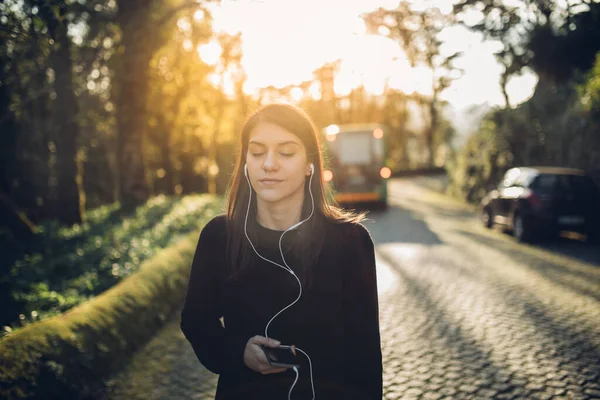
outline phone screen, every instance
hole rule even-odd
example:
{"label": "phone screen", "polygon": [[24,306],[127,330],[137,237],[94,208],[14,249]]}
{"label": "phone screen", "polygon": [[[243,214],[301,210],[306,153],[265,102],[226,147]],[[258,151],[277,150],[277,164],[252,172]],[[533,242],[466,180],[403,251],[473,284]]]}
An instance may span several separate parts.
{"label": "phone screen", "polygon": [[272,366],[289,368],[296,367],[300,367],[298,357],[292,353],[291,349],[287,348],[279,348],[281,347],[273,348],[260,345],[265,353],[267,359]]}

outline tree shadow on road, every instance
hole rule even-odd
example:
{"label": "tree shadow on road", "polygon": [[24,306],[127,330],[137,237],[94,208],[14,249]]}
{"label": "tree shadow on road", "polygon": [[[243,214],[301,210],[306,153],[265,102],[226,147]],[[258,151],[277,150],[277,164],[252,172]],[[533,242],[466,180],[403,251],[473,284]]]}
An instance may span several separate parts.
{"label": "tree shadow on road", "polygon": [[[495,285],[501,290],[497,293],[511,310],[517,310],[520,316],[528,321],[544,338],[538,344],[546,355],[556,360],[570,371],[570,380],[578,383],[587,381],[592,382],[597,381],[600,376],[600,365],[597,361],[600,357],[600,347],[598,343],[598,323],[593,316],[571,311],[554,306],[549,306],[532,287],[510,285]],[[600,272],[593,265],[586,270],[570,265],[560,264],[534,255],[518,248],[518,244],[490,238],[470,232],[458,231],[457,232],[492,248],[500,250],[519,263],[521,267],[538,273],[545,278],[574,292],[600,301]],[[491,278],[498,283],[506,279],[501,271]],[[475,263],[484,264],[486,260],[476,260]]]}
{"label": "tree shadow on road", "polygon": [[538,244],[534,246],[549,252],[559,253],[563,255],[579,259],[580,260],[594,265],[600,268],[600,246],[595,246],[589,243],[584,242],[563,237],[557,237]]}
{"label": "tree shadow on road", "polygon": [[[504,311],[492,320],[488,334],[493,335],[505,332],[499,345],[482,343],[470,333],[471,327],[464,323],[469,320],[469,310],[465,309],[454,316],[441,295],[445,277],[436,276],[434,269],[413,268],[417,275],[382,252],[381,256],[399,273],[407,294],[414,299],[417,314],[424,313],[427,317],[426,329],[420,339],[428,342],[422,344],[437,352],[440,343],[435,339],[443,338],[449,354],[454,356],[449,360],[445,355],[438,358],[443,365],[457,357],[463,365],[462,354],[468,354],[462,375],[484,380],[507,373],[519,381],[545,377],[549,380],[562,369],[567,371],[568,380],[579,385],[585,380],[592,382],[600,375],[600,366],[596,362],[600,357],[600,350],[597,344],[597,324],[576,313],[551,308],[534,293],[512,284],[505,284],[500,271],[495,277],[488,274],[474,275],[461,275],[468,280],[463,281],[457,276],[459,286],[469,287],[468,281],[477,280],[477,285],[485,285],[485,292],[491,297],[492,303],[505,304]],[[517,371],[514,365],[504,365],[497,361],[514,358],[515,353],[509,349],[518,346],[524,352],[515,361],[521,365]],[[524,390],[520,383],[513,383],[509,381],[504,393]],[[456,269],[459,264],[450,262],[444,265],[444,269]],[[541,363],[533,369],[526,362]],[[476,325],[487,324],[487,319],[476,322]],[[475,260],[475,264],[482,264],[485,260]],[[403,304],[403,312],[411,308]],[[512,340],[524,342],[510,344]],[[583,391],[584,386],[577,387]]]}
{"label": "tree shadow on road", "polygon": [[435,233],[430,230],[426,222],[413,211],[396,206],[390,206],[385,210],[375,210],[368,213],[365,225],[369,230],[373,239],[376,244],[391,243],[415,243],[427,245],[438,245],[443,243]]}
{"label": "tree shadow on road", "polygon": [[[540,241],[527,245],[546,252],[549,254],[555,254],[575,258],[581,261],[600,267],[600,247],[581,240],[576,240],[569,237],[559,236],[541,238]],[[496,240],[509,239],[511,246],[525,246],[516,241],[511,232],[502,227],[495,226],[494,231],[502,235]],[[569,232],[562,232],[564,234]]]}
{"label": "tree shadow on road", "polygon": [[[427,321],[411,340],[420,342],[417,358],[432,353],[436,361],[428,367],[430,374],[444,377],[449,371],[445,370],[449,366],[460,366],[460,375],[448,380],[446,386],[457,388],[467,382],[479,382],[472,392],[487,388],[494,383],[494,379],[512,373],[505,366],[499,365],[490,356],[493,350],[472,336],[468,327],[463,326],[464,319],[459,316],[453,316],[441,300],[436,299],[437,288],[417,276],[413,276],[394,260],[390,258],[383,252],[381,256],[400,276],[407,294],[414,302],[415,309],[410,311],[427,317]],[[508,383],[503,388],[503,393],[509,393],[517,389],[515,385]],[[409,348],[404,352],[415,352],[414,348]],[[411,318],[404,318],[405,322],[411,321]]]}
{"label": "tree shadow on road", "polygon": [[551,256],[544,258],[527,251],[520,244],[500,239],[497,239],[472,232],[461,230],[456,230],[456,232],[468,238],[493,249],[502,251],[506,256],[511,258],[521,266],[537,273],[543,277],[557,284],[565,287],[581,295],[588,296],[600,301],[600,269],[594,267],[600,266],[600,261],[596,260],[591,267],[570,265],[551,260]]}

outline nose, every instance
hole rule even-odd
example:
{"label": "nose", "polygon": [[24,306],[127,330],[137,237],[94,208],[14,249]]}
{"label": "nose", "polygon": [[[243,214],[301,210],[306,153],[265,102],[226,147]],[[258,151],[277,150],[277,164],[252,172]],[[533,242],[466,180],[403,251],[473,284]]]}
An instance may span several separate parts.
{"label": "nose", "polygon": [[274,152],[273,152],[268,151],[266,155],[263,165],[263,169],[266,171],[272,171],[277,169],[277,162],[276,157]]}

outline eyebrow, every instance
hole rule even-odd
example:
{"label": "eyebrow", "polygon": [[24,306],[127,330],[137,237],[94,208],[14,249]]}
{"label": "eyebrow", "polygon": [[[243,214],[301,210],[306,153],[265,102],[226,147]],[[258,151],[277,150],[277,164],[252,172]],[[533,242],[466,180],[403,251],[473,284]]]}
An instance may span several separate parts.
{"label": "eyebrow", "polygon": [[[284,146],[286,145],[293,144],[299,146],[299,143],[293,140],[291,140],[287,141],[281,142],[276,145],[280,146]],[[263,143],[256,141],[253,140],[249,142],[249,145],[252,144],[264,147],[266,147],[267,146]]]}

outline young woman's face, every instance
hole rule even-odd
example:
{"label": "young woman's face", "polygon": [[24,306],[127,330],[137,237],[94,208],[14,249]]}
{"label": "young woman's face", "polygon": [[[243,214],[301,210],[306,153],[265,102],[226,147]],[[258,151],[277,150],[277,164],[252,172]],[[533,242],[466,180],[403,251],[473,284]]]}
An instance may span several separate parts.
{"label": "young woman's face", "polygon": [[296,135],[277,125],[269,123],[260,123],[250,132],[246,161],[250,180],[259,200],[271,203],[276,203],[288,200],[295,197],[301,198],[303,194],[305,178],[311,175],[305,146]]}

